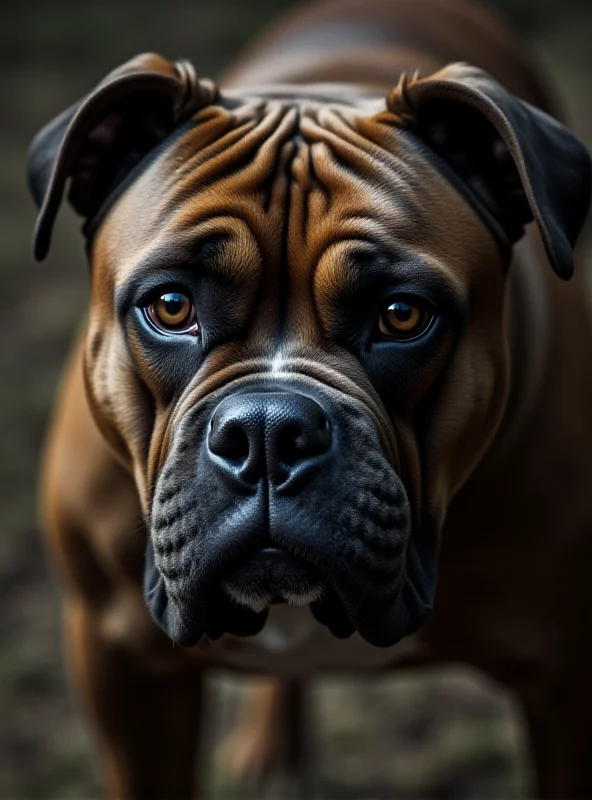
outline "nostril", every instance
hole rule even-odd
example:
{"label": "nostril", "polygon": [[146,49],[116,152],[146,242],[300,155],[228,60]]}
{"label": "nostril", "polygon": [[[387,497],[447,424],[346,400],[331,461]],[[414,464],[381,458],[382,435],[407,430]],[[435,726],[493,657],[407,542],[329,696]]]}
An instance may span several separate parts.
{"label": "nostril", "polygon": [[238,463],[242,463],[248,458],[249,452],[249,440],[246,432],[240,425],[229,425],[220,430],[212,429],[209,439],[209,447],[212,452],[228,461]]}
{"label": "nostril", "polygon": [[242,461],[246,460],[249,454],[249,440],[245,431],[239,425],[235,425],[230,427],[227,434],[227,457],[237,461]]}
{"label": "nostril", "polygon": [[277,443],[280,456],[283,463],[287,466],[294,466],[302,458],[303,452],[302,429],[296,425],[290,425],[283,428],[279,434]]}
{"label": "nostril", "polygon": [[326,452],[330,448],[331,438],[329,423],[326,414],[322,413],[316,417],[300,420],[296,422],[284,424],[276,430],[275,439],[275,451],[282,464],[286,467],[293,467],[303,460],[314,458]]}

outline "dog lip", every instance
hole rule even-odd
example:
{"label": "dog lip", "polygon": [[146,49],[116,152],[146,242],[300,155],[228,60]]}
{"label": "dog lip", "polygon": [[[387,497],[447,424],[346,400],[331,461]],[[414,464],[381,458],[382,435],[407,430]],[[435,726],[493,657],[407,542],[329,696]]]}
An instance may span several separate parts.
{"label": "dog lip", "polygon": [[219,576],[219,581],[225,593],[239,604],[249,607],[255,611],[259,611],[278,600],[284,600],[297,605],[305,605],[318,599],[324,591],[325,580],[314,567],[284,548],[270,545],[248,552],[232,562]]}
{"label": "dog lip", "polygon": [[218,589],[230,604],[226,624],[230,624],[234,608],[243,615],[248,614],[255,616],[268,612],[269,606],[279,602],[287,602],[291,605],[307,606],[318,623],[326,627],[337,638],[347,638],[353,634],[357,627],[348,610],[351,605],[351,598],[346,597],[347,593],[337,586],[332,576],[321,572],[308,561],[295,555],[286,548],[275,545],[268,545],[248,553],[222,573]]}
{"label": "dog lip", "polygon": [[283,558],[288,552],[285,548],[278,546],[267,546],[260,548],[257,552],[263,556],[268,559],[276,559]]}
{"label": "dog lip", "polygon": [[400,619],[399,597],[393,599],[388,608],[367,598],[355,603],[351,595],[351,589],[330,575],[318,572],[313,566],[281,547],[267,546],[250,552],[224,570],[193,610],[196,617],[183,636],[174,637],[179,644],[192,647],[204,634],[211,640],[219,639],[225,633],[241,637],[253,636],[261,630],[265,624],[270,606],[279,602],[307,606],[318,623],[324,626],[338,639],[348,638],[356,632],[371,645],[385,647],[395,644],[401,637],[403,626]]}
{"label": "dog lip", "polygon": [[240,571],[247,567],[261,567],[266,569],[273,568],[291,568],[298,572],[309,575],[313,578],[318,579],[319,577],[317,570],[309,564],[285,548],[277,545],[267,545],[247,552],[243,557],[233,561],[229,567],[224,571],[225,578],[236,571]]}

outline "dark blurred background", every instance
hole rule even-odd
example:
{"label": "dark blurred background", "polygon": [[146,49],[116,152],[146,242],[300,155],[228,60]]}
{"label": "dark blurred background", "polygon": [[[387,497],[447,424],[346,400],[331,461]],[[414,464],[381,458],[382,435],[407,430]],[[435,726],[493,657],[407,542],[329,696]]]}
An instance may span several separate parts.
{"label": "dark blurred background", "polygon": [[[25,185],[25,154],[28,143],[39,127],[89,90],[105,73],[134,54],[148,50],[193,60],[200,75],[215,76],[245,41],[275,14],[293,3],[269,0],[162,0],[158,3],[110,2],[44,2],[36,0],[0,4],[0,89],[1,105],[0,192],[1,347],[0,434],[3,448],[0,463],[1,522],[0,551],[0,798],[14,800],[41,798],[97,798],[88,735],[68,687],[61,652],[58,591],[40,543],[36,520],[35,482],[39,453],[60,368],[87,300],[87,274],[77,220],[65,209],[58,224],[51,256],[40,266],[32,261],[29,242],[35,213]],[[480,677],[458,667],[435,672],[409,673],[385,681],[323,680],[314,684],[316,735],[321,797],[474,798],[512,798],[528,793],[529,775],[527,749],[512,701]],[[588,146],[592,145],[592,1],[583,0],[490,0],[524,36],[562,99],[568,120]],[[218,740],[231,721],[244,683],[221,675],[212,680],[211,729]],[[214,740],[209,761],[215,796],[226,796],[231,790],[220,767],[219,748]]]}

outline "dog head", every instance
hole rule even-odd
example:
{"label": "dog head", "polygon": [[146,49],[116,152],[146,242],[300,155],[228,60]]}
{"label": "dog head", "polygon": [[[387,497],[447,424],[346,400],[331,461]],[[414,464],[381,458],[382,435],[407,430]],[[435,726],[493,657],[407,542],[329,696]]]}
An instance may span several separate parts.
{"label": "dog head", "polygon": [[150,535],[146,554],[145,597],[153,616],[175,641],[191,646],[204,635],[253,634],[263,626],[270,602],[304,603],[338,637],[357,631],[373,645],[389,645],[418,628],[433,602],[439,533],[449,502],[486,452],[503,416],[508,392],[508,362],[504,312],[505,283],[513,245],[531,219],[537,224],[551,265],[561,278],[571,275],[573,246],[586,214],[590,192],[590,162],[582,146],[561,124],[512,96],[487,75],[466,65],[452,65],[427,78],[403,78],[386,99],[350,99],[346,91],[325,98],[323,86],[221,94],[212,83],[197,80],[190,66],[151,55],[138,57],[114,72],[84,100],[41,131],[30,149],[29,180],[40,209],[35,240],[37,257],[46,255],[52,225],[68,180],[70,204],[83,217],[92,277],[92,299],[86,339],[85,379],[96,423],[134,475]]}

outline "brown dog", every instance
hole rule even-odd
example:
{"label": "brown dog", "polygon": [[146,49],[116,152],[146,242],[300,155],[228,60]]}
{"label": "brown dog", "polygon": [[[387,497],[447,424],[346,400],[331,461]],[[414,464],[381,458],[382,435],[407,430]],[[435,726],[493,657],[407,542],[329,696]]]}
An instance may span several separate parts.
{"label": "brown dog", "polygon": [[66,581],[66,626],[74,673],[97,733],[111,798],[185,798],[191,795],[204,668],[223,665],[278,675],[254,705],[260,728],[252,736],[265,757],[293,681],[316,671],[389,668],[401,663],[460,660],[482,669],[519,695],[532,735],[541,797],[592,797],[589,730],[592,719],[589,572],[592,555],[592,367],[587,348],[592,334],[581,277],[572,281],[572,248],[588,209],[592,166],[581,144],[547,112],[550,102],[520,47],[496,21],[466,3],[435,0],[336,0],[287,18],[218,87],[196,78],[189,64],[146,54],[126,63],[40,133],[31,148],[29,176],[40,211],[35,237],[36,255],[44,257],[67,180],[72,207],[83,217],[92,277],[89,317],[70,364],[54,420],[44,471],[44,510],[49,542]]}

